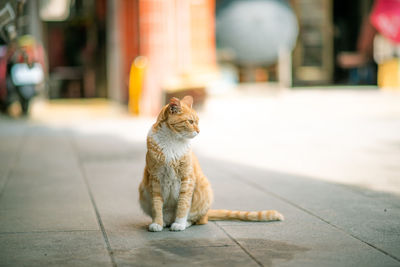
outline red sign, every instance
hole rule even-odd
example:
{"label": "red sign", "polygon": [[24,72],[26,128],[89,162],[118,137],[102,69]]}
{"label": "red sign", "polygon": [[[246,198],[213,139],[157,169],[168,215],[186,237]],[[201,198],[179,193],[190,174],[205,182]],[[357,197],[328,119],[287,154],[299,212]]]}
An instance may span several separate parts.
{"label": "red sign", "polygon": [[400,43],[400,0],[376,0],[375,4],[370,17],[372,25],[376,28],[378,32],[387,38],[395,42],[396,43]]}

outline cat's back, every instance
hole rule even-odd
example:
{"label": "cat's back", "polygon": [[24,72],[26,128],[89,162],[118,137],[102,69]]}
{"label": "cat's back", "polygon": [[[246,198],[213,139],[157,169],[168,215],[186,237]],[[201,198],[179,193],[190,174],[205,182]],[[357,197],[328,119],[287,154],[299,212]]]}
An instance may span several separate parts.
{"label": "cat's back", "polygon": [[204,174],[203,173],[198,159],[194,152],[192,150],[191,155],[191,162],[194,173],[197,176],[204,176]]}

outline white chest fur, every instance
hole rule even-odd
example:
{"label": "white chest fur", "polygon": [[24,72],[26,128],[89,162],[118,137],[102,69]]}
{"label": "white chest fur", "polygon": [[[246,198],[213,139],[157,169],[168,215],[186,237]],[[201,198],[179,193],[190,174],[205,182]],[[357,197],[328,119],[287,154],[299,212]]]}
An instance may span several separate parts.
{"label": "white chest fur", "polygon": [[170,166],[166,165],[166,166],[160,168],[157,175],[160,181],[161,187],[161,193],[163,200],[163,218],[165,225],[171,225],[175,220],[175,216],[176,212],[177,204],[179,197],[181,184],[181,180],[176,176],[174,169]]}
{"label": "white chest fur", "polygon": [[176,133],[172,132],[168,127],[162,124],[160,128],[155,132],[151,128],[148,136],[152,138],[161,149],[164,155],[167,162],[178,160],[187,153],[189,152],[190,148],[190,141],[187,139],[179,137]]}
{"label": "white chest fur", "polygon": [[166,166],[163,167],[159,169],[158,177],[160,180],[161,187],[162,191],[162,196],[165,203],[172,201],[173,202],[177,200],[179,196],[181,182],[179,178],[176,176],[175,172],[172,167]]}
{"label": "white chest fur", "polygon": [[190,140],[181,137],[169,129],[166,125],[162,124],[157,131],[150,130],[148,135],[157,145],[161,150],[166,162],[158,169],[156,174],[161,184],[161,192],[164,204],[163,207],[163,218],[166,225],[172,224],[175,220],[175,214],[180,192],[181,182],[171,164],[172,163],[180,159],[185,155],[190,152]]}

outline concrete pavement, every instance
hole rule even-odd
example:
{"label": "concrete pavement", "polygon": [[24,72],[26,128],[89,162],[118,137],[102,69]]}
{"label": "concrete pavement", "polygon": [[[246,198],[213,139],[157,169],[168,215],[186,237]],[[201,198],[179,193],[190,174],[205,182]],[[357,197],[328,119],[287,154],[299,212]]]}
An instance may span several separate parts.
{"label": "concrete pavement", "polygon": [[[171,232],[166,229],[160,233],[150,233],[145,228],[151,220],[142,213],[138,204],[137,187],[140,181],[144,164],[145,146],[144,137],[153,119],[135,119],[103,112],[98,116],[82,111],[79,116],[69,117],[70,112],[60,112],[63,118],[52,115],[50,119],[34,113],[33,120],[11,120],[0,116],[0,266],[246,266],[400,266],[400,198],[397,193],[362,186],[357,182],[344,184],[330,179],[316,179],[317,174],[324,176],[322,170],[314,176],[301,175],[276,168],[272,170],[259,164],[249,164],[245,158],[252,157],[246,149],[242,149],[242,163],[235,152],[223,157],[217,149],[224,149],[223,145],[206,147],[214,130],[215,137],[223,143],[224,137],[231,138],[222,131],[233,123],[229,119],[217,127],[207,108],[202,115],[201,130],[204,137],[195,144],[204,171],[213,185],[215,196],[214,208],[223,208],[248,210],[277,209],[285,215],[285,221],[265,223],[235,222],[212,222],[203,226],[193,226],[183,232]],[[383,131],[393,129],[393,124],[380,123]],[[218,100],[209,104],[229,106]],[[289,155],[288,168],[294,167]],[[238,138],[245,133],[231,133]],[[259,148],[264,148],[263,142],[258,142]],[[241,125],[249,125],[240,118]],[[246,140],[236,140],[235,145]],[[270,120],[269,127],[276,126]],[[262,111],[263,101],[258,106]],[[236,101],[230,110],[238,105]],[[267,102],[283,100],[279,98]],[[298,147],[294,145],[293,154]]]}

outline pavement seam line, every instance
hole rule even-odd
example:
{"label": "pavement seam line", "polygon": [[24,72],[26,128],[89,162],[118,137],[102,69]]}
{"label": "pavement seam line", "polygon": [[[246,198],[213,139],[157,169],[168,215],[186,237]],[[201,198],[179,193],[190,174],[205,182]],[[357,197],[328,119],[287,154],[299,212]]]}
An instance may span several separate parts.
{"label": "pavement seam line", "polygon": [[11,179],[11,174],[14,169],[19,161],[22,154],[23,145],[28,141],[26,141],[28,138],[27,132],[28,130],[26,128],[21,136],[21,140],[22,139],[18,147],[18,150],[16,154],[15,152],[14,158],[11,165],[8,169],[5,175],[5,180],[0,190],[0,201],[4,194],[6,188],[8,184]]}
{"label": "pavement seam line", "polygon": [[272,192],[255,183],[247,181],[242,179],[236,175],[231,173],[234,178],[234,179],[239,180],[244,183],[264,193],[269,194],[274,197],[281,200],[294,207],[301,210],[306,213],[318,219],[336,229],[342,232],[363,243],[388,256],[397,261],[400,262],[400,258],[399,258],[376,246],[360,238],[353,234],[348,232],[336,225],[315,214],[312,212],[296,204],[291,201]]}
{"label": "pavement seam line", "polygon": [[97,221],[102,233],[105,244],[113,267],[117,267],[117,265],[114,257],[114,253],[112,249],[103,223],[98,209],[92,192],[87,178],[86,173],[82,164],[76,144],[74,141],[73,136],[69,135],[70,142],[75,153],[76,157],[78,161],[78,165],[85,185],[95,212]]}
{"label": "pavement seam line", "polygon": [[256,262],[259,266],[264,267],[264,265],[260,262],[246,249],[235,239],[221,226],[215,221],[212,222],[225,233],[228,237],[244,251],[252,260]]}

